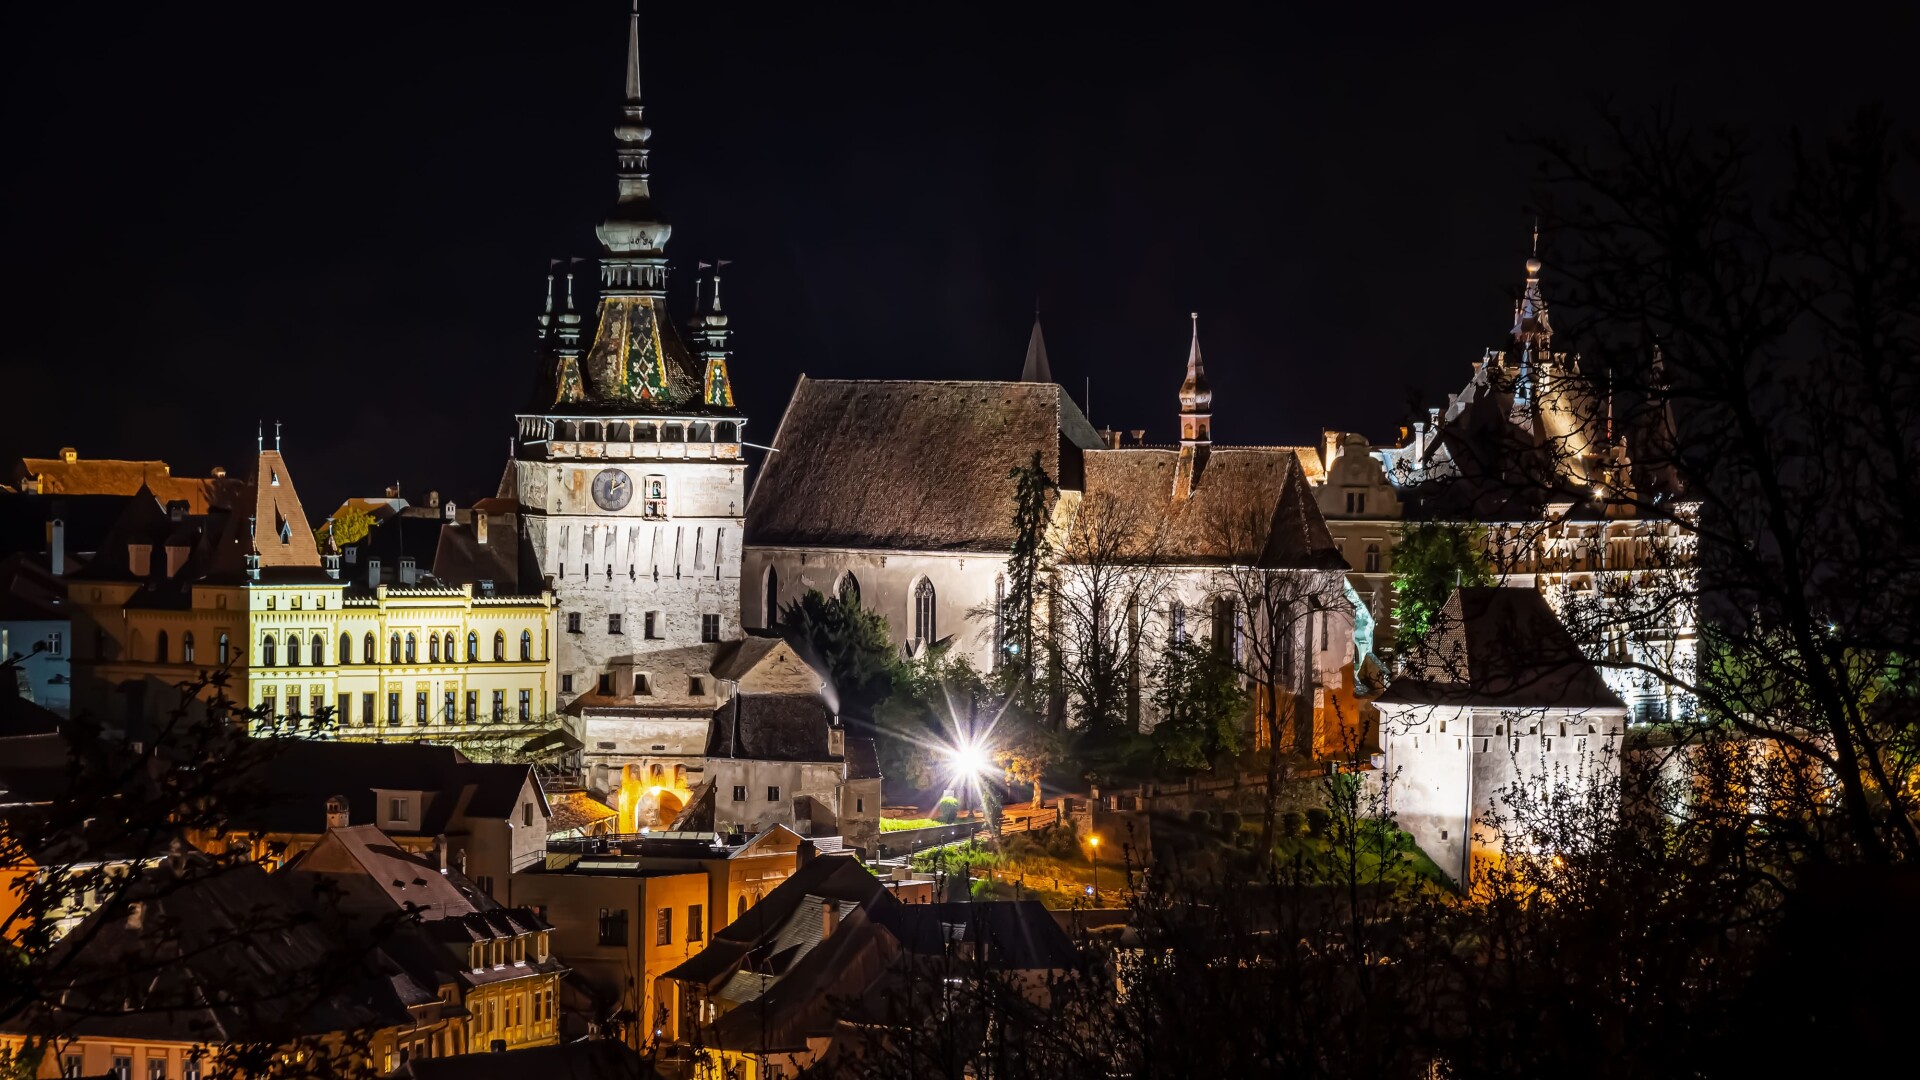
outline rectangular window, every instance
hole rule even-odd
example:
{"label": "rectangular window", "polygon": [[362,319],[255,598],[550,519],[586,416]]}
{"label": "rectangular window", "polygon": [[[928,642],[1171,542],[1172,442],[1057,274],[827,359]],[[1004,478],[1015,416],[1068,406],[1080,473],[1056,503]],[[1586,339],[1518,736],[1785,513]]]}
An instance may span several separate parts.
{"label": "rectangular window", "polygon": [[703,940],[703,906],[696,904],[688,907],[686,939],[689,943]]}
{"label": "rectangular window", "polygon": [[608,633],[616,635],[623,633],[622,628],[622,616],[618,614],[609,614],[608,619]]}
{"label": "rectangular window", "polygon": [[735,785],[733,788],[733,801],[738,802],[743,802],[747,801],[747,789],[745,785]]}
{"label": "rectangular window", "polygon": [[567,614],[567,632],[576,634],[581,633],[581,615],[575,611]]}
{"label": "rectangular window", "polygon": [[702,614],[702,625],[701,638],[702,642],[710,643],[720,641],[720,616],[716,613]]}
{"label": "rectangular window", "polygon": [[[47,638],[48,654],[57,657],[62,655],[63,647],[63,632],[55,631],[49,633]],[[189,661],[193,659],[190,654],[184,658]]]}
{"label": "rectangular window", "polygon": [[410,799],[403,797],[390,797],[389,802],[389,821],[395,823],[402,823],[408,820],[410,808]]}
{"label": "rectangular window", "polygon": [[476,722],[478,718],[478,691],[468,690],[465,696],[465,716],[468,723]]}
{"label": "rectangular window", "polygon": [[656,945],[661,946],[671,945],[672,910],[664,907],[657,910]]}
{"label": "rectangular window", "polygon": [[689,696],[703,696],[706,692],[705,681],[704,677],[696,675],[690,677],[689,684]]}
{"label": "rectangular window", "polygon": [[780,788],[777,786],[769,786],[767,789],[767,802],[778,802],[780,799]]}
{"label": "rectangular window", "polygon": [[132,1057],[128,1056],[120,1056],[116,1055],[112,1059],[111,1073],[120,1080],[131,1080]]}
{"label": "rectangular window", "polygon": [[531,720],[531,691],[527,689],[521,689],[518,696],[518,719],[522,722],[527,722]]}
{"label": "rectangular window", "polygon": [[503,690],[494,690],[492,694],[491,711],[491,719],[496,723],[504,721],[505,715],[505,702]]}
{"label": "rectangular window", "polygon": [[563,693],[573,693],[573,675],[569,673],[560,675],[560,691]]}
{"label": "rectangular window", "polygon": [[164,1057],[155,1057],[149,1056],[147,1060],[147,1080],[167,1080],[168,1072],[168,1060]]}
{"label": "rectangular window", "polygon": [[262,708],[267,718],[271,719],[277,717],[277,698],[272,694],[265,694],[262,700]]}
{"label": "rectangular window", "polygon": [[388,692],[387,722],[392,725],[397,725],[401,722],[400,711],[400,694],[396,692]]}
{"label": "rectangular window", "polygon": [[648,639],[657,639],[660,635],[660,618],[657,612],[649,611],[644,614],[644,637]]}
{"label": "rectangular window", "polygon": [[523,827],[532,827],[534,823],[534,804],[531,802],[523,803]]}
{"label": "rectangular window", "polygon": [[289,718],[297,718],[301,715],[300,710],[301,704],[296,687],[288,696],[288,714]]}
{"label": "rectangular window", "polygon": [[457,719],[456,690],[449,689],[444,692],[444,722],[452,725]]}
{"label": "rectangular window", "polygon": [[428,691],[422,690],[416,692],[416,724],[424,725],[428,723],[429,718]]}
{"label": "rectangular window", "polygon": [[599,912],[599,924],[598,945],[603,946],[623,946],[627,944],[628,936],[628,911],[624,909],[603,909]]}
{"label": "rectangular window", "polygon": [[82,1075],[83,1063],[83,1057],[78,1054],[67,1054],[61,1056],[61,1076],[70,1080],[76,1080]]}
{"label": "rectangular window", "polygon": [[339,694],[337,698],[336,713],[336,721],[341,727],[349,726],[351,718],[351,694]]}
{"label": "rectangular window", "polygon": [[644,673],[635,673],[633,691],[634,695],[647,695],[651,694],[650,676]]}
{"label": "rectangular window", "polygon": [[603,673],[598,676],[597,685],[597,692],[603,695],[608,695],[612,693],[612,678],[611,674]]}
{"label": "rectangular window", "polygon": [[856,798],[856,813],[864,813],[864,798]]}
{"label": "rectangular window", "polygon": [[376,718],[375,705],[375,695],[370,692],[366,692],[361,695],[361,719],[363,726],[372,726]]}

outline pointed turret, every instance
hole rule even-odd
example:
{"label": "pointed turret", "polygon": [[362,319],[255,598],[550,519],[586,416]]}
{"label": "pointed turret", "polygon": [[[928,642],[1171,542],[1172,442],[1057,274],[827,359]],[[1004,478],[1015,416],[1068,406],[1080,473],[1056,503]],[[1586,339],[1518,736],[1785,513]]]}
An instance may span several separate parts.
{"label": "pointed turret", "polygon": [[625,90],[621,122],[615,127],[618,191],[616,203],[597,230],[608,268],[602,279],[606,287],[641,291],[665,291],[664,249],[672,227],[661,219],[651,203],[649,149],[651,129],[645,124],[639,70],[639,0],[635,0],[630,17]]}
{"label": "pointed turret", "polygon": [[259,449],[254,484],[255,505],[252,520],[252,544],[257,563],[250,559],[250,565],[269,568],[291,567],[319,569],[322,565],[321,556],[278,446],[279,438],[276,432],[276,449]]}
{"label": "pointed turret", "polygon": [[1036,311],[1033,325],[1020,378],[1021,382],[1050,383],[1054,381],[1050,368],[1038,311]]}
{"label": "pointed turret", "polygon": [[[696,308],[692,333],[703,368],[703,403],[712,407],[731,408],[734,404],[727,364],[730,333],[728,316],[723,309],[721,292],[722,276],[720,272],[732,260],[718,260],[710,267],[714,270],[707,308],[699,311],[701,291],[696,281]],[[709,269],[709,264],[701,263],[700,269]]]}
{"label": "pointed turret", "polygon": [[1197,312],[1191,313],[1192,329],[1186,377],[1179,390],[1180,412],[1180,454],[1176,469],[1174,494],[1176,498],[1189,496],[1199,484],[1211,447],[1210,425],[1211,391],[1205,375],[1197,327]]}

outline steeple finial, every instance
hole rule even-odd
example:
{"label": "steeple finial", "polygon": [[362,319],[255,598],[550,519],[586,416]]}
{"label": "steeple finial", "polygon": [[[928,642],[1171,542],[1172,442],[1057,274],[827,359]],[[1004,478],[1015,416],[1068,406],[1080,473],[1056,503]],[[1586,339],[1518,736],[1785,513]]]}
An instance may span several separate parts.
{"label": "steeple finial", "polygon": [[1549,347],[1552,333],[1547,306],[1540,288],[1540,275],[1543,265],[1539,257],[1539,224],[1537,218],[1533,228],[1531,254],[1525,264],[1527,277],[1523,292],[1516,306],[1512,337],[1523,346],[1523,352],[1543,352]]}
{"label": "steeple finial", "polygon": [[264,453],[264,420],[257,420],[257,430],[256,435],[257,449],[257,453]]}
{"label": "steeple finial", "polygon": [[1210,442],[1210,423],[1211,391],[1205,375],[1197,324],[1198,314],[1190,313],[1192,330],[1186,377],[1179,391],[1181,426],[1181,440],[1183,444]]}
{"label": "steeple finial", "polygon": [[1054,383],[1042,331],[1039,312],[1036,307],[1034,321],[1020,379],[1021,382]]}
{"label": "steeple finial", "polygon": [[276,420],[275,428],[276,432],[275,440],[276,442],[276,453],[280,452],[282,448],[282,434],[281,436],[282,421]]}
{"label": "steeple finial", "polygon": [[630,17],[629,38],[625,85],[625,100],[630,105],[638,105],[641,100],[641,89],[639,65],[639,41],[638,0],[633,0]]}

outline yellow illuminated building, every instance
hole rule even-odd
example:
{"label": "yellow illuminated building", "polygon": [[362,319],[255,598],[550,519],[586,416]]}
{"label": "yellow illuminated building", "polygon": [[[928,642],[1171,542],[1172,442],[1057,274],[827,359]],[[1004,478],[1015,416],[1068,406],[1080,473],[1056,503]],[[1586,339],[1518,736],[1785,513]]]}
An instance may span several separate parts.
{"label": "yellow illuminated building", "polygon": [[71,579],[68,598],[74,621],[75,707],[138,739],[165,719],[181,700],[176,687],[217,669],[229,672],[226,694],[233,702],[287,719],[304,731],[358,741],[430,741],[457,744],[482,761],[566,725],[554,712],[554,596],[545,588],[535,595],[499,596],[473,584],[396,586],[351,583],[342,577],[339,553],[316,543],[280,452],[262,447],[244,509],[213,507],[196,516],[185,503],[163,504],[156,498],[135,498],[92,564]]}

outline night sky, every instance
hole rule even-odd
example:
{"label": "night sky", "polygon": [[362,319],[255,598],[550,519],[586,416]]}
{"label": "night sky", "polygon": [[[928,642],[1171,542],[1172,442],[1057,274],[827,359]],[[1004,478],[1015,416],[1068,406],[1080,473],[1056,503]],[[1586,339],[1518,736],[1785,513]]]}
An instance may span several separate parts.
{"label": "night sky", "polygon": [[[1325,426],[1389,438],[1413,390],[1440,400],[1506,327],[1531,224],[1532,135],[1593,138],[1599,94],[1634,107],[1674,94],[1690,118],[1746,126],[1777,145],[1791,123],[1827,131],[1871,99],[1913,123],[1915,18],[1825,4],[1776,23],[1765,6],[1538,11],[1524,5],[1367,5],[1155,6],[750,4],[647,1],[641,46],[657,203],[675,226],[676,304],[687,303],[695,259],[729,258],[737,390],[754,442],[770,441],[796,377],[1016,378],[1036,301],[1042,310],[1055,374],[1079,396],[1091,375],[1093,420],[1171,440],[1190,309],[1199,311],[1221,442],[1310,443]],[[399,479],[408,494],[491,495],[532,376],[535,318],[549,258],[595,255],[592,229],[609,205],[626,25],[624,0],[533,4],[14,5],[5,17],[0,271],[6,326],[0,453],[166,458],[181,474],[246,463],[257,418],[285,420],[289,461],[311,515]]]}

